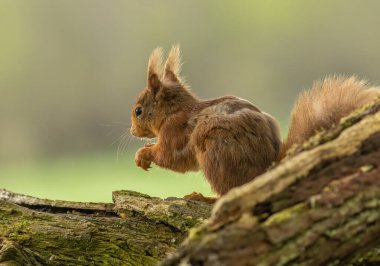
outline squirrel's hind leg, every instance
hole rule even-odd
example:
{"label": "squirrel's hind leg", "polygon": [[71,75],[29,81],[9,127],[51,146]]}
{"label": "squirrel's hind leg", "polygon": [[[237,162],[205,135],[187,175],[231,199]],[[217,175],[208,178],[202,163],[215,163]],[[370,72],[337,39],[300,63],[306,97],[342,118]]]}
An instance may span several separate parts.
{"label": "squirrel's hind leg", "polygon": [[223,195],[234,187],[240,186],[252,180],[253,178],[262,173],[275,161],[279,151],[279,139],[273,140],[272,128],[269,120],[265,114],[249,110],[235,115],[221,115],[217,114],[207,117],[207,123],[200,121],[193,132],[191,140],[195,148],[196,156],[200,166],[213,189],[218,195]]}

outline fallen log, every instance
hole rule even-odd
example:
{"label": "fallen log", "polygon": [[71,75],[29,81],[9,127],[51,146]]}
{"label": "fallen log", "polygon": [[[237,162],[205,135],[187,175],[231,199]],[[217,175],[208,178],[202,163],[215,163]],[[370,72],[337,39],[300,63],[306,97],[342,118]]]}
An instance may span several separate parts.
{"label": "fallen log", "polygon": [[0,264],[4,263],[20,265],[45,265],[53,263],[57,265],[84,265],[99,264],[122,265],[154,265],[169,252],[173,251],[184,238],[188,230],[208,217],[211,209],[210,205],[202,203],[173,198],[165,200],[130,191],[117,191],[113,193],[115,204],[84,203],[46,200],[13,193],[5,190],[0,190]]}
{"label": "fallen log", "polygon": [[[355,259],[350,262],[356,265],[361,259],[360,253],[378,244],[380,232],[380,104],[379,101],[358,111],[342,121],[340,125],[330,131],[319,134],[297,149],[277,166],[244,186],[234,189],[218,201],[213,209],[211,218],[190,235],[174,254],[161,263],[161,265],[325,265],[345,265],[356,255]],[[372,255],[380,253],[378,248],[371,251],[373,261],[367,263],[380,263],[380,258]]]}

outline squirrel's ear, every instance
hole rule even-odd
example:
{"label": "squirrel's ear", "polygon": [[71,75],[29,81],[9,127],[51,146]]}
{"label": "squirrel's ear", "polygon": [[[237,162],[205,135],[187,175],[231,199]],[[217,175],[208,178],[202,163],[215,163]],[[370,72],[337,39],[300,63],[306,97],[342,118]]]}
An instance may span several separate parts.
{"label": "squirrel's ear", "polygon": [[162,74],[162,48],[158,46],[152,53],[149,59],[148,66],[148,71],[147,76],[148,86],[152,91],[154,95],[157,93],[161,86],[161,82],[159,78]]}
{"label": "squirrel's ear", "polygon": [[180,50],[179,45],[174,45],[171,49],[165,64],[163,78],[174,82],[181,82],[180,78],[179,73],[180,75],[181,65]]}

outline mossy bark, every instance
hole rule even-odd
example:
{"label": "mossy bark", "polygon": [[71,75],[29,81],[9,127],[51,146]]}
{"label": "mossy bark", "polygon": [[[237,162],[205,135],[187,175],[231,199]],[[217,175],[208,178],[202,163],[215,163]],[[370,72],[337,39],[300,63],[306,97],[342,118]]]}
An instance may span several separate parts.
{"label": "mossy bark", "polygon": [[330,131],[320,133],[301,147],[295,150],[277,166],[244,186],[232,190],[217,202],[213,209],[210,219],[195,230],[174,253],[161,263],[161,265],[326,265],[380,265],[379,253],[380,217],[380,100],[372,105],[365,107],[342,121],[340,125]]}
{"label": "mossy bark", "polygon": [[199,223],[204,219],[208,217],[211,209],[210,205],[173,198],[164,200],[133,192],[125,191],[118,191],[113,194],[115,204],[84,203],[44,200],[17,194],[2,190],[0,194],[0,235],[0,265],[103,265],[154,265],[169,252],[173,252],[178,244],[183,240],[189,228]]}
{"label": "mossy bark", "polygon": [[0,190],[0,265],[154,265],[164,258],[160,265],[376,265],[380,264],[380,100],[372,105],[357,111],[332,130],[320,133],[302,146],[295,149],[278,165],[244,186],[232,190],[218,201],[211,211],[211,205],[182,199],[169,198],[164,200],[129,191],[117,191],[113,193],[114,204],[88,203],[44,200]]}

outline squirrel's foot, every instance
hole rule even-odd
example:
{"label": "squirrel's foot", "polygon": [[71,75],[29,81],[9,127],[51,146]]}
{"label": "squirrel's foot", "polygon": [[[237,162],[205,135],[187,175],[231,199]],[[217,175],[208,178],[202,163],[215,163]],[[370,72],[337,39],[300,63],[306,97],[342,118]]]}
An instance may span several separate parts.
{"label": "squirrel's foot", "polygon": [[193,193],[186,195],[183,197],[184,199],[197,201],[204,202],[210,204],[214,204],[218,199],[219,198],[210,197],[206,197],[202,195],[203,194],[197,192],[193,192]]}
{"label": "squirrel's foot", "polygon": [[147,171],[150,167],[151,169],[151,164],[153,157],[151,148],[150,147],[152,146],[146,146],[144,147],[139,149],[136,153],[135,158],[135,162],[137,166]]}

